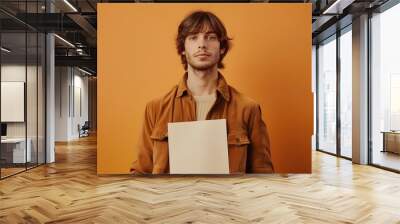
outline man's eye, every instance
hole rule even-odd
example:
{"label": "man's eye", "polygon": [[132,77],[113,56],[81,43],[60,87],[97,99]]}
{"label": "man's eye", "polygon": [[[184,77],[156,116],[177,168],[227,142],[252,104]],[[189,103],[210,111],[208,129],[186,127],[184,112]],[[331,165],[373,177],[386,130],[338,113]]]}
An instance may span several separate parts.
{"label": "man's eye", "polygon": [[198,37],[194,35],[193,36],[189,36],[188,39],[190,40],[194,40]]}
{"label": "man's eye", "polygon": [[217,40],[217,36],[213,35],[211,35],[207,37],[209,38],[207,39],[212,40]]}

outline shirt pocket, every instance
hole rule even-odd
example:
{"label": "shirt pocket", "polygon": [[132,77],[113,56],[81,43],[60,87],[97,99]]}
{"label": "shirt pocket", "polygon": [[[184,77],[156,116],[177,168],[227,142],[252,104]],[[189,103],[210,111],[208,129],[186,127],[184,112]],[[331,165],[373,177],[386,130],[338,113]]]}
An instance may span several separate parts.
{"label": "shirt pocket", "polygon": [[231,132],[233,133],[228,133],[228,142],[229,164],[230,172],[231,174],[238,173],[244,173],[246,172],[247,150],[250,143],[250,140],[248,136],[247,132]]}
{"label": "shirt pocket", "polygon": [[160,128],[155,128],[150,136],[153,142],[153,174],[156,174],[165,173],[169,172],[169,168],[168,137],[168,133],[166,129]]}

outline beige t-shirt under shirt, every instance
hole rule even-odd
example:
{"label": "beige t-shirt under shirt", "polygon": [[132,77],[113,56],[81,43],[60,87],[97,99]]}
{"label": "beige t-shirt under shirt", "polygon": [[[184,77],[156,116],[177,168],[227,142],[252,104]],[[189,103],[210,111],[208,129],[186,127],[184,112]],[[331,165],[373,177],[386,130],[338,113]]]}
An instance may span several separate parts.
{"label": "beige t-shirt under shirt", "polygon": [[210,95],[205,95],[197,96],[193,96],[195,100],[196,104],[196,116],[197,120],[205,120],[208,113],[215,102],[216,98],[216,94],[212,94]]}

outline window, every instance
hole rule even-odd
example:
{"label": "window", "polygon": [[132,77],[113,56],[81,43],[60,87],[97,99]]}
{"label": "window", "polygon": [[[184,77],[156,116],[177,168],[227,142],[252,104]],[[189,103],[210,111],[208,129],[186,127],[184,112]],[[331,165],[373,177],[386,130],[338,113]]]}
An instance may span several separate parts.
{"label": "window", "polygon": [[340,38],[340,123],[340,144],[341,142],[340,152],[341,156],[352,158],[352,38],[351,25],[342,31]]}
{"label": "window", "polygon": [[372,142],[371,161],[373,164],[397,170],[400,170],[400,132],[394,132],[400,130],[400,65],[399,61],[400,55],[400,31],[397,26],[400,20],[400,4],[399,4],[381,13],[373,15],[371,19],[371,100],[371,138]]}
{"label": "window", "polygon": [[336,36],[333,36],[318,46],[318,52],[318,124],[318,149],[324,151],[336,154]]}
{"label": "window", "polygon": [[[1,113],[2,139],[0,146],[0,178],[4,178],[37,166],[41,164],[45,163],[45,60],[46,56],[45,47],[46,42],[45,35],[38,30],[29,27],[20,22],[12,23],[16,19],[0,11],[0,16],[5,21],[9,21],[9,23],[3,23],[0,32],[0,37],[1,55],[0,60],[1,102],[0,109]],[[43,13],[40,6],[44,5],[45,1],[20,1],[17,8],[13,7],[21,17],[25,13]],[[10,1],[6,2],[0,1],[0,6],[15,6],[15,2]]]}

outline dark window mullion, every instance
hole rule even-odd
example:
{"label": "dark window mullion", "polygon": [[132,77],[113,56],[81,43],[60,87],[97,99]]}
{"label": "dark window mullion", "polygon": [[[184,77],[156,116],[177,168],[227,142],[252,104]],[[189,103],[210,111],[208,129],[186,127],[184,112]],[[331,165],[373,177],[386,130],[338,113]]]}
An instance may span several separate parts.
{"label": "dark window mullion", "polygon": [[[36,32],[36,76],[36,166],[40,165],[39,164],[39,136],[38,138],[39,132],[39,83],[39,78],[38,80],[39,72],[39,32]],[[36,3],[36,13],[39,13],[39,1],[37,0]]]}
{"label": "dark window mullion", "polygon": [[368,159],[368,164],[373,164],[373,160],[372,135],[372,81],[372,72],[371,74],[372,68],[371,58],[372,56],[372,28],[371,30],[372,22],[371,24],[372,16],[372,11],[368,11],[367,28],[367,45],[368,49],[367,58],[367,67],[368,65],[367,74],[367,105],[367,133],[368,137],[367,138],[368,144],[367,146],[368,150],[367,161]]}
{"label": "dark window mullion", "polygon": [[[28,167],[27,164],[27,151],[28,147],[27,136],[27,123],[28,125],[27,116],[27,84],[28,78],[27,80],[28,66],[28,27],[26,22],[25,25],[25,85],[24,92],[25,90],[24,97],[25,95],[24,106],[24,110],[25,130],[25,169],[26,171]],[[27,21],[27,0],[25,2],[25,21]]]}
{"label": "dark window mullion", "polygon": [[340,53],[340,39],[341,33],[339,29],[336,33],[336,152],[337,156],[341,157],[341,109],[340,105],[341,101],[341,90],[340,86],[341,82],[341,74]]}
{"label": "dark window mullion", "polygon": [[318,151],[319,147],[319,44],[317,44],[316,47],[316,59],[315,57],[316,65],[316,76],[315,74],[316,81],[315,79],[316,85],[316,113],[315,111],[316,115],[316,148]]}

